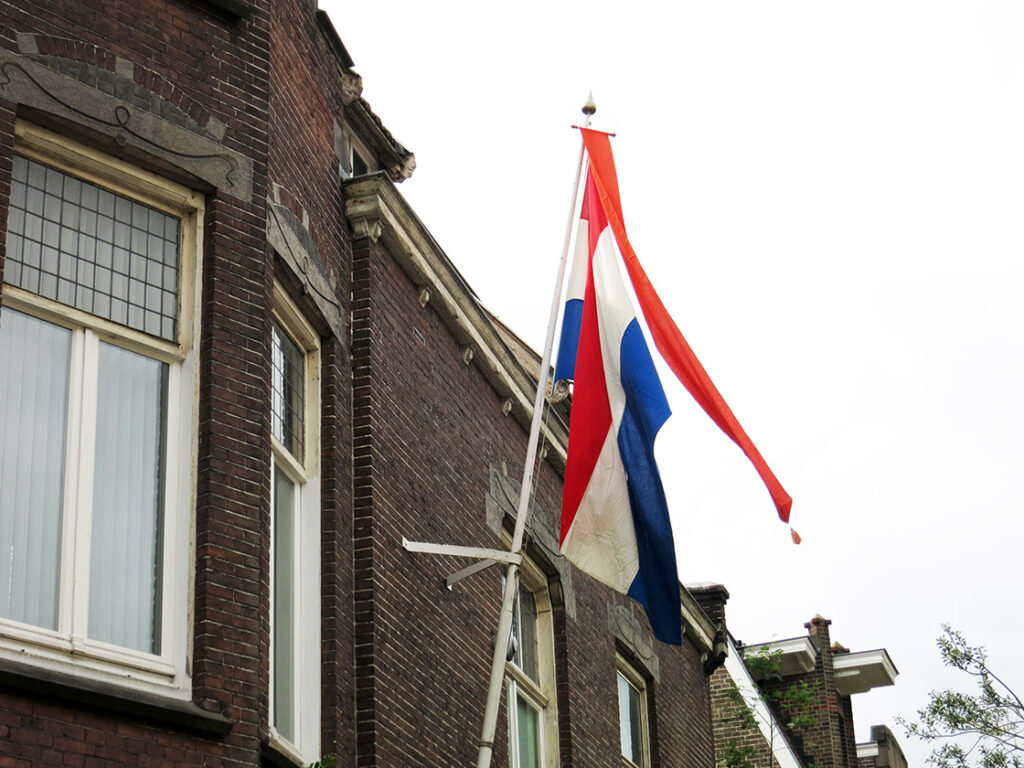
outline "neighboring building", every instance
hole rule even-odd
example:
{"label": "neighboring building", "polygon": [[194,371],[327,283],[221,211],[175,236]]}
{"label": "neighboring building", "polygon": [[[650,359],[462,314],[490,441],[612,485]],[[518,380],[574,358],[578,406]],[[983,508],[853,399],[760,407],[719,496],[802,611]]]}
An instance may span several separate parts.
{"label": "neighboring building", "polygon": [[[414,161],[360,97],[361,80],[330,22],[310,0],[14,0],[0,5],[0,691],[0,766],[299,766],[333,753],[341,766],[448,766],[474,763],[502,586],[500,569],[491,568],[447,588],[444,579],[466,563],[405,551],[402,538],[496,548],[510,531],[535,384],[522,344],[491,319],[394,185],[413,172]],[[711,622],[684,592],[684,643],[676,649],[653,642],[642,609],[568,566],[555,546],[567,428],[556,410],[547,427],[516,620],[517,652],[510,661],[494,765],[714,768],[709,675],[722,651]]]}
{"label": "neighboring building", "polygon": [[[743,645],[728,636],[729,654],[723,666],[711,675],[717,766],[744,766],[797,768],[868,768],[860,762],[861,746],[855,744],[852,696],[893,684],[898,673],[885,649],[854,652],[830,641],[829,620],[817,615],[806,624],[808,636]],[[729,593],[720,585],[689,586],[691,592],[720,630],[727,632],[723,609]],[[877,726],[872,729],[872,738],[886,742],[884,746],[875,745],[877,754],[902,754],[888,729]]]}
{"label": "neighboring building", "polygon": [[886,725],[873,725],[871,729],[871,742],[856,744],[858,764],[859,768],[908,768],[908,763],[895,737]]}

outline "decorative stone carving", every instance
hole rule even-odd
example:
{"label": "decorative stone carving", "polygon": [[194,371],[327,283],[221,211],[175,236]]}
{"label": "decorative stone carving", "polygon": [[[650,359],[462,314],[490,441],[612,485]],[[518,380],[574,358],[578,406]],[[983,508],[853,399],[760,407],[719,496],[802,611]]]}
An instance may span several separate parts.
{"label": "decorative stone carving", "polygon": [[353,234],[354,239],[368,239],[375,243],[379,239],[382,233],[382,226],[379,220],[360,217],[351,217],[349,220],[352,226]]}
{"label": "decorative stone carving", "polygon": [[131,146],[180,168],[245,202],[252,198],[252,160],[226,148],[218,142],[163,119],[153,112],[110,95],[23,56],[0,48],[0,96],[16,103],[26,105],[91,129],[110,138],[120,146]]}
{"label": "decorative stone carving", "polygon": [[424,308],[430,300],[431,295],[428,288],[425,287],[420,290],[418,297],[418,302],[420,307]]}
{"label": "decorative stone carving", "polygon": [[322,260],[308,233],[294,215],[286,208],[268,200],[267,229],[267,241],[279,256],[302,288],[303,294],[308,296],[332,332],[340,341],[345,342],[345,323],[341,305],[324,270]]}
{"label": "decorative stone carving", "polygon": [[608,604],[608,625],[611,633],[634,657],[636,662],[642,665],[656,682],[660,681],[660,673],[659,660],[653,649],[651,641],[630,609],[616,604]]}
{"label": "decorative stone carving", "polygon": [[563,379],[559,379],[552,384],[548,398],[548,402],[554,404],[564,400],[570,395],[570,384],[568,380]]}
{"label": "decorative stone carving", "polygon": [[392,180],[399,182],[411,177],[416,167],[415,155],[409,154],[400,161],[389,165],[387,169],[389,175]]}
{"label": "decorative stone carving", "polygon": [[471,346],[467,346],[463,348],[462,355],[462,360],[464,364],[468,365],[472,362],[474,355],[474,351]]}
{"label": "decorative stone carving", "polygon": [[361,97],[363,86],[361,76],[354,72],[350,71],[342,71],[341,78],[342,91],[341,93],[343,105],[348,105],[356,101]]}

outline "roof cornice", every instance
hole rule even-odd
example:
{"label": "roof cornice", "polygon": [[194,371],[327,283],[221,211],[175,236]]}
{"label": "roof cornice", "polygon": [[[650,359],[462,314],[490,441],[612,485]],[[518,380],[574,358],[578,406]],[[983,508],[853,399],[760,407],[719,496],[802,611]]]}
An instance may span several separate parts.
{"label": "roof cornice", "polygon": [[865,692],[877,687],[883,687],[893,685],[898,672],[885,648],[875,650],[837,654],[833,658],[833,667],[835,675],[836,687],[840,694],[847,695]]}
{"label": "roof cornice", "polygon": [[[506,344],[465,281],[386,174],[379,172],[342,181],[345,211],[356,239],[366,238],[381,243],[420,290],[426,289],[428,299],[459,343],[469,350],[467,356],[479,369],[508,407],[510,413],[528,432],[532,418],[537,382],[524,368]],[[548,458],[559,471],[564,471],[568,438],[567,425],[549,419],[544,436],[549,449]]]}
{"label": "roof cornice", "polygon": [[399,143],[387,129],[381,120],[372,110],[368,102],[362,98],[362,80],[359,74],[352,69],[354,63],[326,12],[318,9],[315,16],[317,25],[334,57],[340,71],[345,121],[396,183],[411,177],[416,167],[414,154]]}
{"label": "roof cornice", "polygon": [[778,653],[779,673],[784,677],[796,674],[805,674],[815,669],[818,653],[813,644],[807,637],[792,638],[751,644],[741,647],[744,654],[765,649],[771,654]]}
{"label": "roof cornice", "polygon": [[347,106],[344,117],[350,127],[386,170],[391,181],[400,182],[410,177],[416,168],[415,155],[400,145],[391,135],[380,120],[372,111],[366,100],[360,97]]}
{"label": "roof cornice", "polygon": [[714,625],[701,608],[697,602],[684,586],[680,585],[680,599],[684,634],[689,635],[696,646],[705,653],[713,652],[716,629]]}

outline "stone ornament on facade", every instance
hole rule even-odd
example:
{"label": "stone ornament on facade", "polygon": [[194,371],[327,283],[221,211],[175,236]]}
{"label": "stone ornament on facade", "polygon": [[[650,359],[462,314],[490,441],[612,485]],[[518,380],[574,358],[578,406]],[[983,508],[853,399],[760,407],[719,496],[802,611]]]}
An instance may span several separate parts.
{"label": "stone ornament on facade", "polygon": [[[91,128],[108,137],[121,147],[131,146],[158,157],[186,170],[215,187],[246,201],[252,198],[252,160],[228,149],[219,143],[166,120],[155,114],[58,72],[27,57],[0,48],[0,96],[18,104],[22,104]],[[154,105],[162,100],[153,93]],[[115,72],[110,77],[121,78]]]}

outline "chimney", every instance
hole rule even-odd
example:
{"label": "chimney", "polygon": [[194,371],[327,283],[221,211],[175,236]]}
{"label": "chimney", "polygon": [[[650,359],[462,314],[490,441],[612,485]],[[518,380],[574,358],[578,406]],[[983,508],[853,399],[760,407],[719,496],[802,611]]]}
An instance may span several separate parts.
{"label": "chimney", "polygon": [[729,598],[729,593],[723,584],[709,583],[703,583],[694,585],[686,585],[686,588],[716,628],[724,633],[727,631],[725,616],[725,604]]}
{"label": "chimney", "polygon": [[831,649],[830,633],[828,627],[832,624],[831,620],[826,619],[819,614],[803,625],[807,628],[809,637],[812,643],[819,652],[825,649]]}

